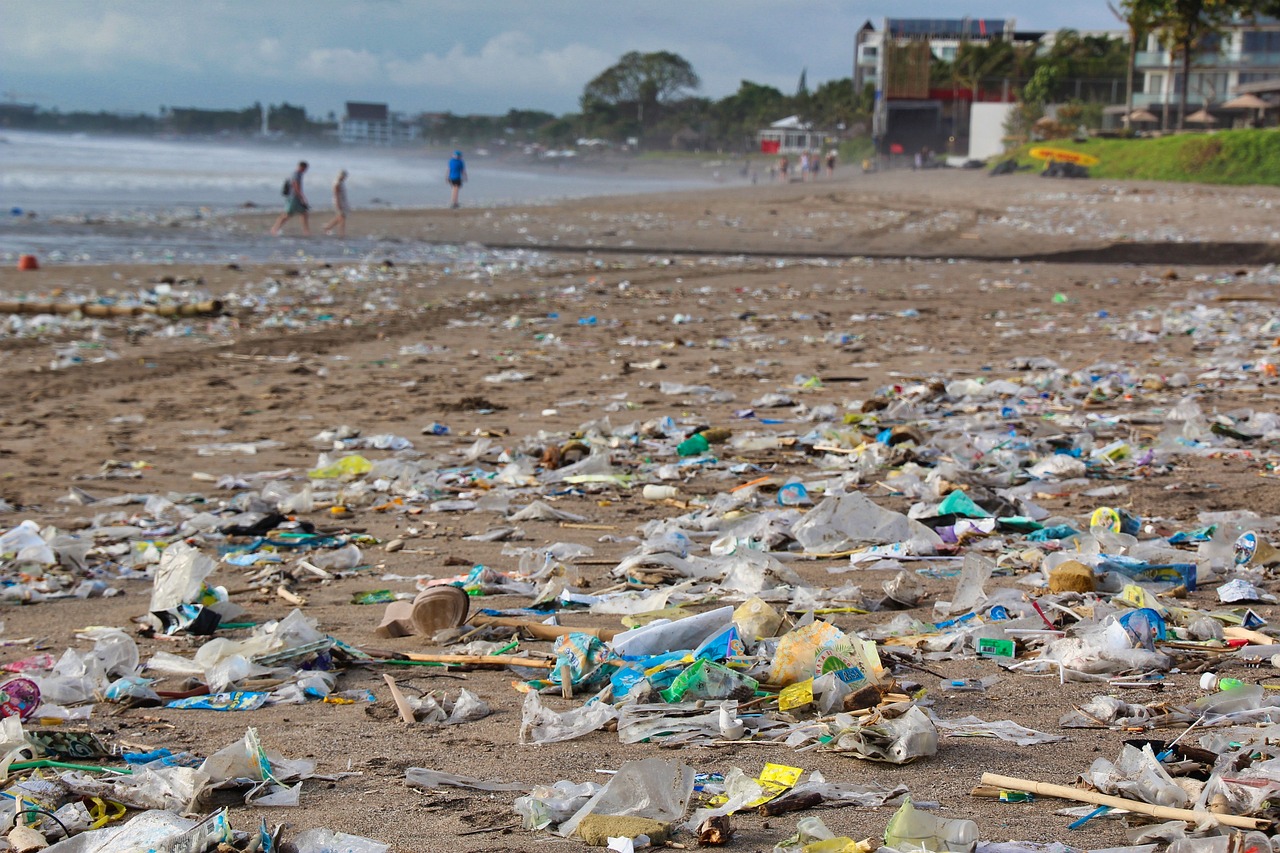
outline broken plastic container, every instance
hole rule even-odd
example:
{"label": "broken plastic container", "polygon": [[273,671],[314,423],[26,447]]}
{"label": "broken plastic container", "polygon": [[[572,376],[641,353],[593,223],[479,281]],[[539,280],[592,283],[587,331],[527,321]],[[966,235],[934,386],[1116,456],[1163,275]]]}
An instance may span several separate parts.
{"label": "broken plastic container", "polygon": [[890,820],[885,832],[885,845],[906,853],[910,851],[924,851],[970,853],[975,850],[979,837],[978,825],[972,820],[960,819],[944,819],[914,808],[908,796]]}

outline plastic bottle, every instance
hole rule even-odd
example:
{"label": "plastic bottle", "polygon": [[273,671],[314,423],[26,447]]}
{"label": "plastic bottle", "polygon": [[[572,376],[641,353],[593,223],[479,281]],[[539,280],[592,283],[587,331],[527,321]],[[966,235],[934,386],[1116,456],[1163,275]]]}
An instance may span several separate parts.
{"label": "plastic bottle", "polygon": [[1228,677],[1220,677],[1214,673],[1206,672],[1201,676],[1200,683],[1201,688],[1207,691],[1227,691],[1239,688],[1245,686],[1245,682],[1239,679]]}
{"label": "plastic bottle", "polygon": [[647,484],[642,488],[643,499],[657,501],[676,498],[678,491],[676,487],[667,485]]}
{"label": "plastic bottle", "polygon": [[694,433],[677,446],[677,451],[679,455],[683,457],[700,455],[707,452],[710,446],[705,436],[700,433]]}
{"label": "plastic bottle", "polygon": [[975,821],[960,819],[942,819],[914,808],[908,796],[891,819],[885,831],[885,845],[896,848],[904,853],[921,850],[936,851],[950,851],[956,853],[973,853],[980,835]]}

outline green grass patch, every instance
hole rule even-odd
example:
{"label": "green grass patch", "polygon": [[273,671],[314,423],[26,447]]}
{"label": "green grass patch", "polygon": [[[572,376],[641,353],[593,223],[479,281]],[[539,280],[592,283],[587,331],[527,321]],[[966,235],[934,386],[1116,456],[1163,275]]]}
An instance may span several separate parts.
{"label": "green grass patch", "polygon": [[1029,149],[1037,147],[1050,147],[1082,152],[1098,158],[1101,163],[1089,168],[1090,178],[1193,182],[1236,185],[1280,185],[1280,132],[1268,129],[1219,130],[1212,133],[1191,133],[1144,139],[1092,139],[1086,142],[1056,140],[1023,146],[1012,152],[1019,164],[1042,168],[1044,162],[1028,157]]}

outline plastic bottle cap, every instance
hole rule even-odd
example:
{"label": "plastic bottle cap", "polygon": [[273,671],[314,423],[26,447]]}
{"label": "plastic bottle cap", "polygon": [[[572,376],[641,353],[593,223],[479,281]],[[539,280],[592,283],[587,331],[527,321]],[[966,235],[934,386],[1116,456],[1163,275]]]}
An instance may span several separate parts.
{"label": "plastic bottle cap", "polygon": [[1200,687],[1204,690],[1213,690],[1217,685],[1217,675],[1210,672],[1202,673],[1200,680]]}

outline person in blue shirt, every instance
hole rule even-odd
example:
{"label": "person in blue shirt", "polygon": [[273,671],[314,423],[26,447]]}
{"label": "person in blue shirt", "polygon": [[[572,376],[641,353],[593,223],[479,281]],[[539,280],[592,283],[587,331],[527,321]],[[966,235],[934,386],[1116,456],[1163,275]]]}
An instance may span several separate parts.
{"label": "person in blue shirt", "polygon": [[467,178],[466,166],[461,151],[455,151],[452,157],[448,162],[448,174],[447,179],[452,188],[451,195],[451,207],[455,209],[459,207],[459,190]]}

